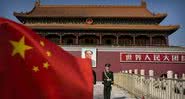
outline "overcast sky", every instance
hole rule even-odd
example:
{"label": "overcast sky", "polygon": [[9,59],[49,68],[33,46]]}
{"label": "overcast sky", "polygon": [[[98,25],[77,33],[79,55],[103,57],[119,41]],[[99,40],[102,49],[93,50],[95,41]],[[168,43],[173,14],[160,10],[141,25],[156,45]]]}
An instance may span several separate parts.
{"label": "overcast sky", "polygon": [[[147,3],[147,8],[153,13],[167,13],[168,15],[161,23],[161,25],[180,25],[180,29],[176,31],[176,32],[169,36],[169,41],[170,45],[175,46],[184,46],[185,48],[185,8],[184,3],[185,5],[185,0],[145,0]],[[13,12],[21,12],[30,11],[34,6],[34,4],[36,0],[0,0],[0,15],[1,17],[5,17],[15,21],[20,22],[13,16]],[[46,5],[46,4],[59,5],[63,4],[68,5],[139,5],[141,1],[142,0],[40,0],[42,5],[43,4]]]}

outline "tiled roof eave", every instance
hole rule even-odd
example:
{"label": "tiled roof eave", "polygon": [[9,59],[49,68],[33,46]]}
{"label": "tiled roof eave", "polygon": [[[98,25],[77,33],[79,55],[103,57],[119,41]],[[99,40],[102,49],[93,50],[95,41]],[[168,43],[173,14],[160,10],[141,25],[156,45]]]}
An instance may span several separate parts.
{"label": "tiled roof eave", "polygon": [[133,30],[144,31],[172,31],[168,33],[170,34],[176,31],[176,30],[180,27],[175,25],[173,26],[157,26],[159,25],[153,26],[146,25],[138,26],[134,25],[130,25],[114,26],[116,25],[112,26],[108,26],[104,25],[106,26],[100,25],[102,26],[86,25],[77,26],[67,25],[69,26],[61,25],[25,25],[33,29],[44,29],[48,30],[49,29],[53,30],[57,29],[68,30],[124,30],[122,31],[126,30],[135,31]]}
{"label": "tiled roof eave", "polygon": [[34,15],[20,14],[15,14],[16,17],[29,18],[30,17],[31,18],[32,17],[36,18],[40,18],[44,17],[42,18],[49,17],[53,18],[52,17],[54,18],[67,17],[69,18],[74,17],[80,17],[81,18],[86,17],[84,18],[89,17],[93,17],[91,18],[96,17],[102,18],[100,17],[105,18],[163,18],[167,16],[163,15],[159,15],[155,16],[156,15],[152,16],[112,16],[114,15],[108,16],[95,16],[97,15],[91,16],[86,15],[88,16],[71,16],[65,15],[61,16],[63,15],[58,16],[56,15],[47,16],[41,15],[43,16],[39,15]]}

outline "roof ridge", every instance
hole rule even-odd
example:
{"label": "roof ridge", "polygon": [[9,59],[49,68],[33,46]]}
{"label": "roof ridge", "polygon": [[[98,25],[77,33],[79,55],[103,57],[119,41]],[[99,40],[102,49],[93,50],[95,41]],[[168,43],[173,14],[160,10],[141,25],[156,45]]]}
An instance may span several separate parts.
{"label": "roof ridge", "polygon": [[179,28],[179,25],[127,25],[129,24],[125,25],[117,25],[113,24],[115,25],[111,24],[96,24],[92,25],[82,24],[25,24],[27,25],[34,26],[34,25],[49,26],[96,26],[103,27],[101,26],[106,27],[113,27],[111,26],[118,27],[123,27],[121,26],[128,27],[154,27],[169,28]]}
{"label": "roof ridge", "polygon": [[41,5],[37,7],[109,7],[114,8],[112,7],[117,8],[146,8],[140,5]]}

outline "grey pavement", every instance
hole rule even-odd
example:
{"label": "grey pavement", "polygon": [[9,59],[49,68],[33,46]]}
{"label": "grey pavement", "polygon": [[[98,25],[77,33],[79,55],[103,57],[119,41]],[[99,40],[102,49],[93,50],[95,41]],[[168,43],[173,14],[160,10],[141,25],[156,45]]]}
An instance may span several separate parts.
{"label": "grey pavement", "polygon": [[[126,91],[121,89],[115,86],[112,86],[112,88],[111,99],[135,99],[137,98],[133,98],[135,97],[131,95]],[[103,96],[103,84],[101,82],[97,82],[96,86],[95,84],[94,87],[94,99],[104,99]]]}

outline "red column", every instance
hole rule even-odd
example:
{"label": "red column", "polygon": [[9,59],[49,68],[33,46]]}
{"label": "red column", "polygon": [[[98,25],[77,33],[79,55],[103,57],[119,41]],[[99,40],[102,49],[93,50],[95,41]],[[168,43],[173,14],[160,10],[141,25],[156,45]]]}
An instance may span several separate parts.
{"label": "red column", "polygon": [[100,40],[99,45],[102,45],[102,35],[100,33]]}
{"label": "red column", "polygon": [[78,36],[76,36],[76,45],[78,45]]}

